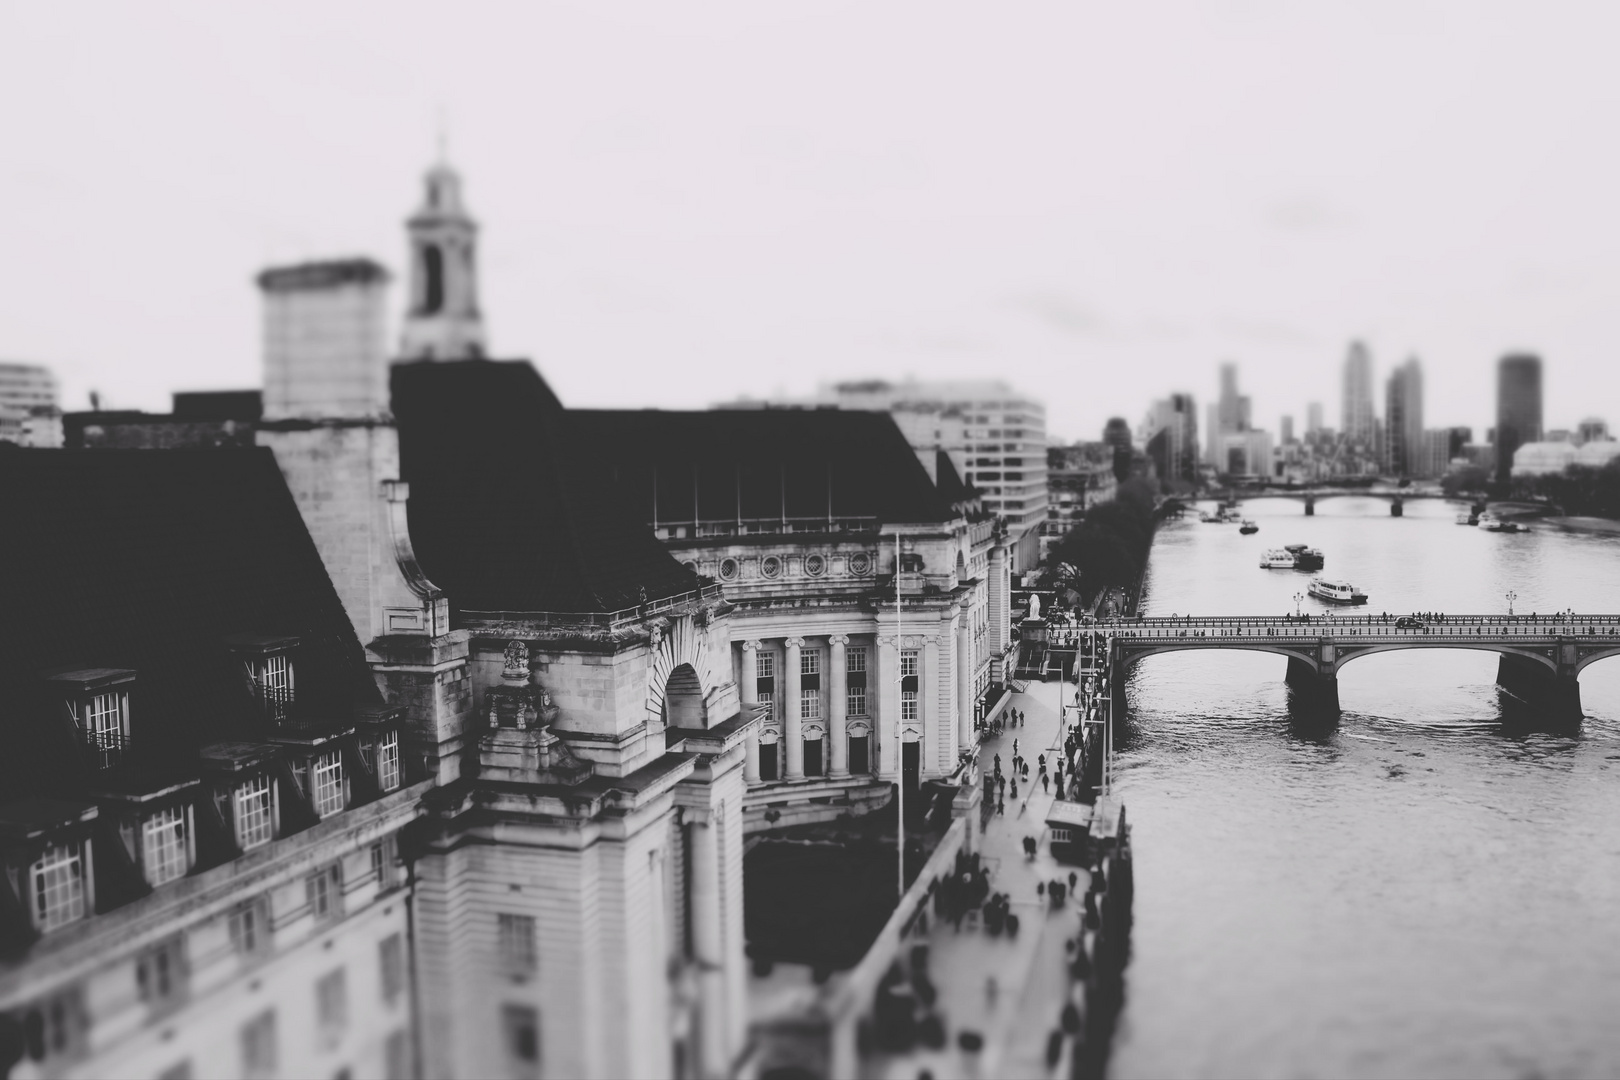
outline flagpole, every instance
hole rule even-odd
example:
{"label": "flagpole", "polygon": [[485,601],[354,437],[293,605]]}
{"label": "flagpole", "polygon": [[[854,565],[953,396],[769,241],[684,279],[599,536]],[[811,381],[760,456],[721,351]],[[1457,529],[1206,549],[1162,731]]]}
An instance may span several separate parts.
{"label": "flagpole", "polygon": [[898,897],[903,899],[906,889],[904,866],[904,803],[903,722],[904,666],[903,659],[901,571],[902,567],[900,534],[897,529],[895,536],[896,550],[895,577],[896,611],[897,691],[897,715],[896,719],[898,783],[897,788],[897,833]]}

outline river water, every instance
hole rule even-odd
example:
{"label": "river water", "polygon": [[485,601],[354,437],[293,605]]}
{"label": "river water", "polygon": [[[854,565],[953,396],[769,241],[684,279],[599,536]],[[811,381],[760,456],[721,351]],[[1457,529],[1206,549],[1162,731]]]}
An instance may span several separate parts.
{"label": "river water", "polygon": [[[1581,675],[1585,720],[1576,734],[1530,733],[1503,723],[1494,653],[1428,650],[1366,656],[1340,670],[1341,720],[1329,730],[1295,728],[1286,709],[1284,658],[1260,653],[1192,652],[1145,658],[1132,670],[1118,781],[1133,825],[1137,888],[1128,995],[1110,1068],[1111,1077],[1531,1077],[1620,1075],[1620,659],[1600,662]],[[1370,595],[1369,611],[1503,612],[1511,589],[1516,610],[1620,612],[1620,537],[1570,535],[1544,528],[1513,536],[1455,525],[1456,504],[1412,501],[1398,520],[1379,499],[1323,500],[1309,519],[1297,501],[1253,499],[1241,511],[1262,527],[1253,537],[1191,517],[1162,525],[1151,552],[1142,613],[1289,613],[1309,575],[1257,569],[1261,549],[1301,541],[1325,550],[1327,576],[1345,578]]]}

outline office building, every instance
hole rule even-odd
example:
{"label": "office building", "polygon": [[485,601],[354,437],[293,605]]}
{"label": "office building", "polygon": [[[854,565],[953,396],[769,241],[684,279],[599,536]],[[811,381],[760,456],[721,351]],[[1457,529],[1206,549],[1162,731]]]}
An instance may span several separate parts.
{"label": "office building", "polygon": [[1543,428],[1542,403],[1542,360],[1530,354],[1509,354],[1498,362],[1496,428],[1497,479],[1506,480],[1516,470],[1516,453],[1522,445],[1541,441]]}
{"label": "office building", "polygon": [[1365,345],[1358,341],[1352,343],[1343,366],[1342,378],[1341,419],[1341,435],[1347,442],[1365,452],[1373,449],[1377,438],[1374,414],[1372,359]]}
{"label": "office building", "polygon": [[1433,475],[1424,471],[1423,384],[1421,366],[1415,357],[1391,372],[1386,384],[1386,399],[1384,453],[1385,470],[1389,475],[1418,477]]}

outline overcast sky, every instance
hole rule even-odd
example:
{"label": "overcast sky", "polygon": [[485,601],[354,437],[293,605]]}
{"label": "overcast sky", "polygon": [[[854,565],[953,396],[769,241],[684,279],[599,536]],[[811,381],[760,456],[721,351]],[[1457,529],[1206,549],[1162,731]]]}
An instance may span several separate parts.
{"label": "overcast sky", "polygon": [[1533,348],[1545,357],[1549,427],[1596,413],[1620,423],[1619,5],[1599,4],[973,3],[445,3],[0,3],[0,357],[52,365],[72,409],[95,387],[112,406],[165,408],[170,390],[258,385],[258,269],[278,262],[366,253],[402,270],[405,217],[417,202],[441,115],[482,236],[483,303],[495,353],[533,358],[567,404],[698,407],[740,395],[802,394],[841,376],[1001,376],[1047,399],[1052,433],[1094,439],[1111,413],[1138,422],[1152,398],[1177,389],[1211,400],[1218,361],[1235,360],[1264,427],[1318,399],[1337,425],[1339,364],[1352,337],[1371,343],[1378,379],[1411,354],[1426,366],[1429,426],[1491,423],[1494,361],[1504,350]]}

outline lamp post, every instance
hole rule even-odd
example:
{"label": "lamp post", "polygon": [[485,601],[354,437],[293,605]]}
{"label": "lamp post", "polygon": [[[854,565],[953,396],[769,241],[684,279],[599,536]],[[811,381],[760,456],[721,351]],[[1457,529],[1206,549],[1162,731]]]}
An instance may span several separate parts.
{"label": "lamp post", "polygon": [[1302,592],[1297,592],[1293,595],[1296,602],[1296,617],[1300,617],[1302,613],[1301,607],[1304,596]]}
{"label": "lamp post", "polygon": [[1508,615],[1513,616],[1513,603],[1517,596],[1516,592],[1510,590],[1505,595],[1508,607]]}

